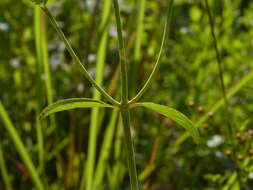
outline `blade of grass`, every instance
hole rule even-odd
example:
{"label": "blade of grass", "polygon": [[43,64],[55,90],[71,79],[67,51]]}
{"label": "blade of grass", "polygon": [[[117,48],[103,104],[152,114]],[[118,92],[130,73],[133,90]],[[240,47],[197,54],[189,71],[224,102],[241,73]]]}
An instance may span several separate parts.
{"label": "blade of grass", "polygon": [[44,190],[43,184],[39,176],[38,172],[34,166],[30,157],[26,150],[24,145],[18,133],[12,123],[5,109],[0,100],[0,117],[6,129],[18,152],[20,156],[27,168],[35,185],[38,190]]}
{"label": "blade of grass", "polygon": [[[45,17],[42,14],[41,29],[41,48],[42,62],[44,69],[45,79],[45,83],[47,100],[47,104],[52,104],[53,102],[53,91],[51,75],[48,52],[47,35],[47,26]],[[56,127],[55,115],[51,115],[50,118],[50,128],[48,128],[47,133],[50,133],[54,131]]]}
{"label": "blade of grass", "polygon": [[36,84],[37,90],[36,88],[37,97],[37,101],[38,105],[36,111],[36,129],[38,144],[38,150],[39,166],[39,170],[44,171],[44,148],[43,150],[44,144],[43,139],[42,124],[40,120],[39,122],[39,114],[43,104],[43,97],[42,76],[42,67],[41,69],[42,61],[41,41],[41,11],[39,6],[35,5],[34,8],[35,17],[34,18],[34,25],[35,37],[36,57],[36,71],[37,75]]}
{"label": "blade of grass", "polygon": [[[99,133],[99,125],[101,122],[99,123],[99,108],[94,108],[92,109],[91,118],[90,129],[89,133],[88,152],[87,158],[86,167],[84,167],[83,175],[80,188],[81,190],[85,189],[85,185],[86,185],[86,189],[94,189],[93,184],[94,186],[94,174],[95,162],[96,154],[97,140],[97,136]],[[96,71],[96,83],[100,86],[104,85],[103,84],[103,76],[106,57],[106,49],[108,41],[108,33],[107,26],[110,14],[111,4],[111,0],[105,0],[101,16],[102,19],[99,28],[105,28],[103,31],[101,39],[99,45],[97,54]],[[94,91],[93,98],[96,99],[101,99],[101,95],[98,91]]]}
{"label": "blade of grass", "polygon": [[0,168],[2,176],[2,178],[6,188],[6,190],[11,190],[13,189],[12,186],[10,178],[7,170],[6,167],[5,159],[4,158],[1,143],[0,146]]}
{"label": "blade of grass", "polygon": [[115,108],[112,112],[109,124],[107,128],[106,129],[104,138],[99,156],[99,158],[97,166],[94,177],[94,183],[95,189],[101,188],[102,182],[104,177],[105,171],[106,168],[108,163],[108,159],[110,155],[110,151],[112,143],[112,141],[116,125],[118,114],[118,110],[115,110]]}
{"label": "blade of grass", "polygon": [[156,61],[155,65],[148,79],[142,88],[136,96],[132,99],[131,99],[129,103],[132,104],[137,102],[142,96],[149,87],[155,76],[159,68],[160,63],[160,59],[163,52],[166,39],[168,30],[169,30],[170,23],[172,15],[173,0],[169,0],[168,5],[169,3],[166,20],[164,28],[162,40],[160,48],[158,55],[158,57]]}

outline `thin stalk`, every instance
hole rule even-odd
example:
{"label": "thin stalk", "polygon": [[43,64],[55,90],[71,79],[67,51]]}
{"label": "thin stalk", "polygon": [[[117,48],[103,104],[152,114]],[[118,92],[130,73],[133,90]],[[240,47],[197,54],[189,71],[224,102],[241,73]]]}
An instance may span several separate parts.
{"label": "thin stalk", "polygon": [[119,56],[121,68],[121,102],[123,105],[123,106],[127,104],[128,102],[128,88],[127,71],[127,67],[124,42],[123,39],[121,22],[120,17],[120,11],[118,3],[118,0],[113,0],[115,15],[116,22],[117,28],[118,37],[119,51]]}
{"label": "thin stalk", "polygon": [[219,76],[222,93],[224,99],[225,107],[226,118],[228,127],[228,135],[230,142],[233,142],[233,134],[232,127],[228,118],[229,112],[229,105],[227,96],[226,89],[224,82],[224,80],[222,64],[220,52],[218,48],[216,34],[215,36],[214,22],[213,18],[211,14],[209,5],[207,0],[204,0],[207,13],[209,20],[211,30],[211,34],[213,39],[213,44],[215,51],[216,58],[219,72]]}
{"label": "thin stalk", "polygon": [[[205,5],[209,21],[211,30],[211,34],[213,39],[213,44],[215,51],[216,59],[218,67],[219,72],[219,76],[222,93],[225,105],[224,109],[225,113],[225,120],[227,124],[227,137],[229,141],[229,144],[230,142],[234,153],[236,153],[237,150],[234,138],[232,137],[234,136],[233,131],[232,124],[231,126],[229,115],[229,105],[227,96],[226,89],[224,82],[223,72],[222,63],[220,52],[218,48],[216,34],[215,36],[215,31],[214,20],[211,14],[210,7],[207,0],[204,0]],[[241,187],[241,177],[240,173],[241,173],[240,169],[236,163],[237,163],[237,160],[235,154],[233,154],[232,158],[235,165],[235,168],[238,175],[237,176],[240,185]]]}
{"label": "thin stalk", "polygon": [[78,57],[75,53],[69,42],[65,36],[63,32],[59,26],[55,19],[47,8],[47,7],[43,6],[45,7],[41,7],[44,12],[48,17],[50,19],[51,23],[61,39],[62,39],[67,49],[71,56],[79,65],[81,67],[84,74],[86,78],[109,102],[116,106],[117,106],[121,105],[113,98],[103,89],[98,85],[96,81],[92,78]]}
{"label": "thin stalk", "polygon": [[13,190],[11,183],[11,181],[9,177],[9,175],[7,171],[5,162],[4,158],[1,143],[0,146],[0,169],[2,176],[2,178],[6,188],[6,190]]}
{"label": "thin stalk", "polygon": [[18,133],[12,123],[5,109],[0,100],[0,117],[6,129],[18,152],[20,156],[28,170],[35,185],[38,190],[44,190],[43,184],[35,167],[34,166],[30,157],[26,150],[24,145]]}
{"label": "thin stalk", "polygon": [[35,40],[36,52],[36,67],[37,79],[36,83],[37,89],[36,88],[37,97],[37,101],[38,105],[36,111],[36,128],[38,145],[38,149],[39,167],[42,172],[44,169],[44,154],[43,143],[44,145],[43,139],[42,124],[40,120],[37,118],[39,118],[39,114],[43,104],[43,93],[42,80],[41,78],[42,74],[41,67],[42,63],[41,48],[41,12],[39,6],[35,6],[34,9],[35,14],[34,21]]}
{"label": "thin stalk", "polygon": [[130,119],[130,115],[129,111],[126,111],[122,110],[121,113],[123,124],[125,141],[127,150],[128,160],[128,164],[130,179],[131,186],[131,190],[137,190],[139,189],[138,182],[136,166],[134,153],[134,149],[133,142],[131,136]]}
{"label": "thin stalk", "polygon": [[[47,101],[48,104],[52,104],[53,102],[53,91],[51,75],[49,60],[48,52],[47,35],[47,28],[46,21],[43,16],[42,14],[41,16],[41,23],[40,27],[41,31],[41,53],[42,63],[44,68],[45,80],[46,93]],[[56,126],[55,116],[54,115],[50,115],[50,125],[51,127],[47,130],[51,132],[55,130]]]}
{"label": "thin stalk", "polygon": [[115,16],[117,27],[118,38],[119,48],[119,54],[121,69],[121,107],[120,111],[122,118],[125,135],[125,139],[127,151],[128,163],[131,187],[132,190],[138,190],[139,188],[138,183],[136,166],[134,153],[134,149],[133,142],[131,136],[130,118],[130,114],[128,106],[128,89],[127,70],[126,59],[124,43],[123,39],[121,22],[120,17],[120,11],[118,3],[118,0],[113,0]]}
{"label": "thin stalk", "polygon": [[[81,190],[85,189],[85,185],[86,185],[86,189],[94,189],[94,171],[96,158],[97,136],[98,136],[101,122],[99,122],[99,113],[100,109],[98,108],[92,108],[91,119],[89,135],[88,150],[88,156],[87,160],[86,167],[84,167],[83,175],[80,188]],[[103,76],[105,64],[106,56],[107,49],[106,49],[108,41],[108,33],[107,26],[110,14],[111,4],[111,0],[105,0],[101,16],[102,18],[99,29],[100,28],[105,28],[105,30],[103,30],[102,36],[100,41],[97,54],[96,71],[96,83],[100,86],[104,85],[103,84]],[[94,91],[93,98],[96,99],[101,99],[101,95],[98,91]]]}
{"label": "thin stalk", "polygon": [[156,61],[155,65],[148,79],[142,88],[139,92],[133,99],[129,101],[129,105],[130,104],[136,103],[139,100],[149,87],[154,79],[155,75],[159,69],[161,56],[163,52],[166,39],[168,30],[169,30],[169,27],[172,15],[173,0],[169,0],[168,5],[169,3],[166,20],[163,33],[162,40],[160,48],[158,55],[158,57]]}

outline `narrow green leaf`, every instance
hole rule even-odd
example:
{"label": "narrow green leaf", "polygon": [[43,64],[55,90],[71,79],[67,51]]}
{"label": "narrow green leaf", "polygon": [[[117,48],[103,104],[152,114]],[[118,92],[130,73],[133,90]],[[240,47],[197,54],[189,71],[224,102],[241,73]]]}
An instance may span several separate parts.
{"label": "narrow green leaf", "polygon": [[113,108],[113,106],[111,105],[98,100],[86,98],[70,98],[72,99],[67,99],[61,100],[52,104],[48,106],[42,111],[40,115],[40,119],[42,119],[53,113],[68,110],[80,108],[84,108],[101,107],[108,107]]}
{"label": "narrow green leaf", "polygon": [[190,119],[188,119],[185,115],[178,111],[172,108],[165,106],[153,103],[136,103],[135,106],[142,106],[153,110],[169,118],[174,121],[178,124],[185,128],[197,143],[199,142],[200,138],[198,130],[193,124]]}

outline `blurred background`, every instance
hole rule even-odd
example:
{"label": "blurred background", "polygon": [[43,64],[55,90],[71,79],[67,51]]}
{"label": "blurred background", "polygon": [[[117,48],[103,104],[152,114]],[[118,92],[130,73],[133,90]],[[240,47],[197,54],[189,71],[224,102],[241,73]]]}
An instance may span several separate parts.
{"label": "blurred background", "polygon": [[[203,0],[175,0],[171,25],[161,60],[160,69],[151,87],[142,100],[168,105],[182,112],[200,127],[201,143],[197,146],[183,129],[170,120],[150,111],[139,108],[131,111],[132,131],[135,146],[137,167],[141,187],[148,190],[219,189],[252,189],[253,185],[252,149],[253,127],[253,84],[253,2],[249,0],[208,0],[214,20],[216,36],[224,71],[224,80],[229,101],[229,117],[224,112],[218,69],[208,17]],[[108,109],[80,109],[58,113],[42,121],[36,119],[42,108],[55,101],[66,98],[83,97],[91,97],[100,98],[83,75],[78,65],[72,59],[45,15],[28,0],[5,0],[0,2],[0,101],[12,122],[41,177],[49,189],[80,189],[81,184],[91,180],[94,189],[130,189],[126,156],[121,124],[118,114]],[[107,91],[115,97],[119,97],[120,84],[117,33],[112,1],[108,0],[65,0],[57,1],[51,0],[47,5],[90,74],[99,81]],[[168,2],[164,0],[120,0],[121,14],[128,66],[131,98],[140,90],[151,72],[158,55],[168,6]],[[0,121],[0,139],[2,158],[6,164],[10,183],[13,189],[35,189],[31,177],[6,129],[5,123]],[[231,148],[225,136],[226,117],[229,118],[235,132],[235,149]],[[43,162],[38,155],[39,148],[37,127],[39,122],[42,127],[43,135]],[[3,174],[0,177],[0,190],[7,189]],[[239,177],[235,175],[235,168],[239,168]],[[96,131],[91,132],[91,126],[97,126]],[[89,158],[89,152],[94,158]]]}

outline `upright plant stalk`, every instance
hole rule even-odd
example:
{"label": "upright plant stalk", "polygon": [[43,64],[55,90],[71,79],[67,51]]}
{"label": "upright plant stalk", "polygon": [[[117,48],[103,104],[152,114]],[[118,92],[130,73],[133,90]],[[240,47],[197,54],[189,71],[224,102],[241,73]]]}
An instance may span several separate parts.
{"label": "upright plant stalk", "polygon": [[122,110],[121,113],[123,125],[124,131],[125,141],[127,150],[128,164],[131,187],[131,190],[138,190],[139,188],[138,184],[138,180],[136,166],[134,149],[133,142],[131,136],[130,118],[130,114],[129,110]]}
{"label": "upright plant stalk", "polygon": [[0,118],[2,121],[6,129],[18,152],[20,156],[28,170],[35,185],[38,190],[44,190],[43,184],[36,169],[33,164],[31,159],[25,148],[24,144],[23,144],[21,139],[18,133],[12,123],[5,109],[0,100]]}
{"label": "upright plant stalk", "polygon": [[43,97],[42,76],[41,66],[42,64],[42,60],[41,53],[42,55],[41,48],[41,11],[39,7],[40,6],[35,5],[34,8],[35,17],[34,18],[34,26],[35,36],[36,56],[36,65],[37,79],[36,83],[37,89],[36,87],[37,98],[37,102],[38,104],[36,112],[36,127],[38,146],[39,168],[42,172],[44,169],[44,156],[43,144],[44,144],[43,140],[42,123],[39,119],[39,114],[41,110],[43,103]]}
{"label": "upright plant stalk", "polygon": [[[95,107],[96,108],[92,108],[91,119],[89,135],[88,152],[88,156],[86,164],[86,167],[84,167],[83,175],[80,188],[81,190],[85,189],[85,180],[86,182],[86,189],[94,189],[94,173],[96,153],[97,142],[97,138],[99,131],[99,125],[100,123],[98,119],[99,117],[99,108]],[[102,37],[100,41],[97,54],[96,71],[96,83],[100,86],[104,85],[103,84],[103,77],[105,62],[106,54],[106,50],[108,39],[108,34],[107,25],[110,14],[111,2],[111,0],[104,0],[104,4],[102,14],[102,18],[101,23],[99,28],[105,28],[105,30],[103,30]],[[94,99],[101,99],[101,94],[100,92],[95,90],[93,96]],[[86,175],[86,180],[85,178]]]}
{"label": "upright plant stalk", "polygon": [[219,72],[219,76],[222,93],[224,100],[225,106],[226,120],[228,127],[228,138],[230,142],[230,143],[234,144],[233,139],[233,130],[230,122],[228,118],[229,114],[229,105],[227,96],[226,92],[226,88],[224,82],[223,71],[221,57],[219,49],[218,50],[217,40],[214,29],[214,21],[210,11],[210,8],[207,0],[204,0],[207,13],[209,20],[211,30],[211,34],[213,39],[213,44],[215,51],[216,58]]}
{"label": "upright plant stalk", "polygon": [[112,0],[114,1],[114,5],[115,15],[117,27],[118,38],[119,50],[119,54],[121,69],[121,103],[123,106],[128,104],[128,89],[127,72],[126,57],[125,52],[125,48],[123,39],[121,22],[120,17],[120,12],[118,2],[118,0]]}
{"label": "upright plant stalk", "polygon": [[218,66],[220,82],[222,92],[224,101],[225,108],[224,106],[225,114],[225,118],[227,125],[227,135],[228,139],[231,144],[234,153],[232,156],[233,161],[235,165],[235,169],[237,173],[238,183],[239,181],[240,187],[241,185],[240,168],[238,167],[236,163],[237,160],[235,154],[237,150],[236,149],[235,141],[233,137],[234,136],[233,131],[232,125],[231,125],[229,117],[229,105],[227,96],[226,92],[226,88],[224,82],[223,71],[221,57],[220,52],[218,48],[216,34],[215,36],[214,22],[213,18],[211,14],[210,7],[208,3],[208,0],[204,0],[206,9],[208,16],[211,30],[211,34],[213,39],[213,43],[215,51],[216,58]]}
{"label": "upright plant stalk", "polygon": [[9,175],[6,168],[6,164],[5,162],[3,153],[1,143],[0,145],[0,169],[2,176],[2,178],[6,188],[6,190],[13,190],[11,183],[11,181],[9,177]]}
{"label": "upright plant stalk", "polygon": [[128,109],[124,109],[128,107],[128,89],[127,72],[126,59],[125,50],[122,33],[122,29],[120,17],[120,11],[118,3],[118,0],[113,0],[115,15],[116,20],[118,37],[119,49],[119,53],[121,69],[121,109],[120,111],[122,118],[125,135],[125,139],[127,151],[128,163],[130,179],[131,187],[132,190],[137,190],[139,189],[138,182],[136,166],[135,159],[133,142],[131,136],[130,117],[130,113]]}

